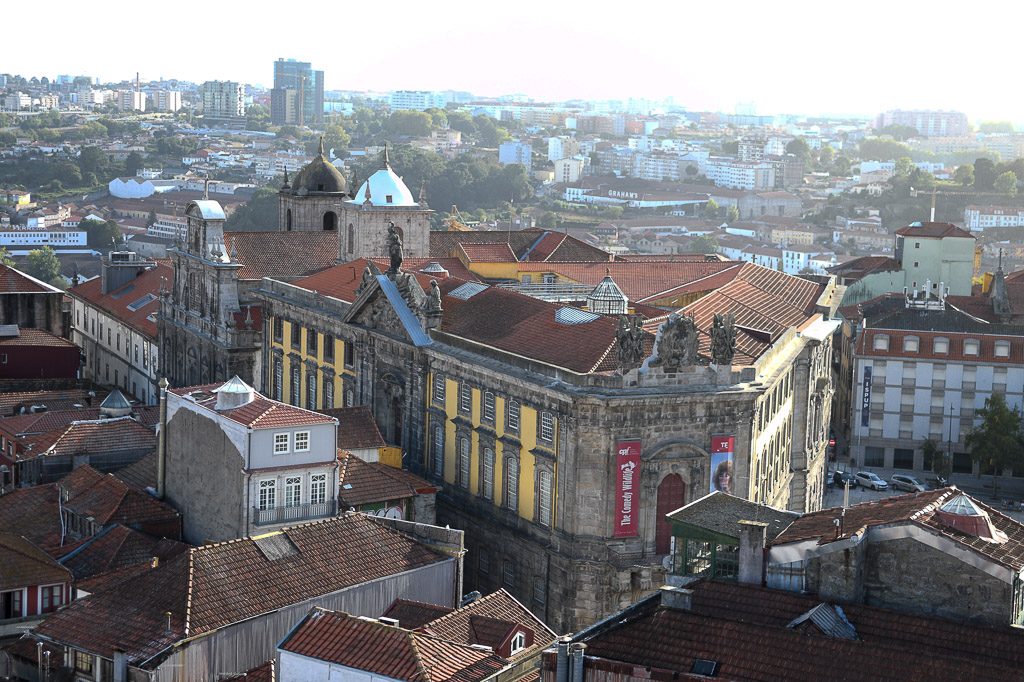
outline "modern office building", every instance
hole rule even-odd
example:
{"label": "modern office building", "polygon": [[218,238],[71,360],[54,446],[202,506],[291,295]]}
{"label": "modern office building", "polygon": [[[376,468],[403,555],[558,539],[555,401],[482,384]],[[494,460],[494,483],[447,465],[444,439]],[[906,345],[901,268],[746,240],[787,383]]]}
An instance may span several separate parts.
{"label": "modern office building", "polygon": [[292,60],[278,59],[274,64],[274,87],[271,93],[271,118],[274,125],[292,124],[301,126],[323,123],[324,100],[323,71],[312,70],[310,63]]}

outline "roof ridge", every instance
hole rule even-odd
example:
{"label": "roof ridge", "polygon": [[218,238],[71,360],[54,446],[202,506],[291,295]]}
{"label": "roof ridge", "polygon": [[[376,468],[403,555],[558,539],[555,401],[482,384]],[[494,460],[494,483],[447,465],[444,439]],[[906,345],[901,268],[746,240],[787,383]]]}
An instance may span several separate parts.
{"label": "roof ridge", "polygon": [[406,638],[409,646],[413,653],[416,664],[417,672],[416,676],[428,682],[432,680],[429,669],[424,664],[422,655],[417,644],[417,639],[413,631],[407,631]]}
{"label": "roof ridge", "polygon": [[192,612],[195,567],[194,563],[195,551],[201,548],[190,548],[188,554],[188,572],[184,626],[184,636],[188,637],[190,633]]}

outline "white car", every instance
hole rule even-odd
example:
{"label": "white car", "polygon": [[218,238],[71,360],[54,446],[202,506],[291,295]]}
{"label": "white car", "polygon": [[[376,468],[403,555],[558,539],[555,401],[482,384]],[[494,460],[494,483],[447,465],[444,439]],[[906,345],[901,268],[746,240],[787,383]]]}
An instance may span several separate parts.
{"label": "white car", "polygon": [[888,483],[872,472],[866,472],[862,471],[856,473],[854,477],[859,486],[876,490],[888,490]]}
{"label": "white car", "polygon": [[894,490],[905,490],[911,492],[926,492],[926,487],[914,477],[902,474],[895,474],[890,478],[890,482]]}

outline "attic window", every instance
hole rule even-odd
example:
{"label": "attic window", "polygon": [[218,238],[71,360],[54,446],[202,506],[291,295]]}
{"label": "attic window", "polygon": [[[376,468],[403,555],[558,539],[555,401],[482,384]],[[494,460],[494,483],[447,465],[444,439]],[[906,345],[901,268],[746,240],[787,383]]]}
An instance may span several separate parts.
{"label": "attic window", "polygon": [[968,355],[977,356],[979,353],[979,341],[974,339],[969,339],[964,342],[964,355]]}
{"label": "attic window", "polygon": [[140,309],[151,302],[157,300],[156,296],[152,294],[146,294],[145,296],[132,303],[127,306],[128,309],[134,312]]}
{"label": "attic window", "polygon": [[1000,340],[995,343],[994,351],[995,357],[1004,358],[1008,358],[1010,349],[1010,343],[1004,340]]}
{"label": "attic window", "polygon": [[477,294],[489,288],[488,285],[476,282],[468,282],[453,290],[448,295],[451,297],[462,300],[468,300]]}
{"label": "attic window", "polygon": [[919,350],[919,345],[920,341],[918,336],[908,336],[904,338],[904,346],[903,351],[909,353],[917,353]]}
{"label": "attic window", "polygon": [[515,654],[525,649],[526,647],[526,638],[524,632],[517,632],[511,642],[511,654]]}
{"label": "attic window", "polygon": [[393,203],[393,195],[388,194],[385,198],[386,203]]}
{"label": "attic window", "polygon": [[935,338],[933,342],[933,352],[936,354],[948,354],[949,348],[949,340],[946,338],[939,337],[941,338]]}
{"label": "attic window", "polygon": [[880,350],[887,351],[889,348],[889,336],[882,334],[878,334],[874,336],[873,345],[873,350]]}
{"label": "attic window", "polygon": [[701,675],[711,677],[717,676],[720,666],[718,662],[705,659],[697,658],[694,662],[690,672],[693,674]]}

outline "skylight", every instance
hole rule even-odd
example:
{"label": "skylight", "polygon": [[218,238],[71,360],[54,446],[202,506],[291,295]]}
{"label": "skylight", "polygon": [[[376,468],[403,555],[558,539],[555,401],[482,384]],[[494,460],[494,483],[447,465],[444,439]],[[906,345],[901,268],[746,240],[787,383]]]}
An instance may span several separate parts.
{"label": "skylight", "polygon": [[588,323],[600,318],[600,315],[569,307],[562,307],[555,313],[555,321],[564,325],[570,326]]}
{"label": "skylight", "polygon": [[489,288],[489,286],[485,284],[474,282],[468,282],[453,290],[448,295],[451,297],[463,300],[468,300],[477,294]]}
{"label": "skylight", "polygon": [[156,296],[150,293],[132,303],[127,306],[128,309],[132,311],[137,311],[146,305],[158,299]]}

